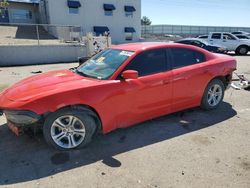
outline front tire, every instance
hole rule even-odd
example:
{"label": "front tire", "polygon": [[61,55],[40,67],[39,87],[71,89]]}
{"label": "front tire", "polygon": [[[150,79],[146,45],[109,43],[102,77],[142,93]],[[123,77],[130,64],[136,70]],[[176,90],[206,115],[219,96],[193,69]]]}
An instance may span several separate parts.
{"label": "front tire", "polygon": [[225,86],[224,86],[223,82],[219,79],[215,79],[211,81],[206,88],[204,93],[203,96],[201,104],[201,108],[205,109],[206,110],[212,110],[217,108],[221,103],[224,97]]}
{"label": "front tire", "polygon": [[43,128],[43,134],[46,142],[51,146],[57,149],[62,150],[68,150],[72,149],[81,148],[87,145],[91,142],[92,138],[97,126],[93,118],[84,112],[79,111],[75,109],[67,108],[69,109],[63,109],[53,113],[46,118]]}

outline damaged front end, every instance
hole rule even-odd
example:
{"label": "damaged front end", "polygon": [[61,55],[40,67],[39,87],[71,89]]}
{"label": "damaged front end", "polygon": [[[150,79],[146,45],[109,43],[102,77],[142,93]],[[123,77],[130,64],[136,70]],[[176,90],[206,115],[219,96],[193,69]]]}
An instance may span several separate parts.
{"label": "damaged front end", "polygon": [[1,112],[0,110],[0,114],[5,115],[7,122],[7,124],[9,128],[15,135],[19,136],[24,130],[29,128],[33,125],[38,123],[42,118],[41,116],[36,114],[36,113],[30,111],[20,110],[2,110]]}

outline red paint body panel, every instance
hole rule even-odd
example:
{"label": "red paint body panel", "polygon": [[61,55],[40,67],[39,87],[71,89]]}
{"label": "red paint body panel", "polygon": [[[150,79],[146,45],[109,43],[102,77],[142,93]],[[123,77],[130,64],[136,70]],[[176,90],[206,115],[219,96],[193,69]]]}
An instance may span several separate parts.
{"label": "red paint body panel", "polygon": [[[48,112],[54,112],[59,109],[71,105],[87,105],[94,109],[98,114],[102,123],[103,129],[103,133],[107,133],[117,128],[123,128],[147,120],[184,109],[200,105],[201,99],[206,86],[214,77],[230,75],[236,68],[236,62],[234,58],[224,55],[216,55],[202,49],[192,46],[179,44],[157,43],[136,43],[132,44],[113,46],[110,48],[132,51],[136,52],[132,56],[128,58],[118,70],[111,76],[109,80],[102,80],[87,78],[76,74],[68,70],[55,71],[30,77],[17,83],[0,94],[0,109],[21,110],[29,110],[41,115]],[[149,49],[166,48],[172,47],[183,47],[200,51],[205,54],[207,62],[202,63],[143,77],[139,77],[138,79],[116,80],[117,77],[128,63],[141,52]]]}

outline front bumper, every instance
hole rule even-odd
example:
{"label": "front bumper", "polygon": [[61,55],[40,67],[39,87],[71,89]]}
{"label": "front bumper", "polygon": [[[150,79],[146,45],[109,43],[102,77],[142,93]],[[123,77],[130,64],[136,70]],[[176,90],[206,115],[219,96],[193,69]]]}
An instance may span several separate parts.
{"label": "front bumper", "polygon": [[18,125],[23,126],[32,124],[36,123],[42,119],[42,116],[39,115],[31,111],[23,110],[2,110],[2,112],[5,116],[7,120],[8,121]]}

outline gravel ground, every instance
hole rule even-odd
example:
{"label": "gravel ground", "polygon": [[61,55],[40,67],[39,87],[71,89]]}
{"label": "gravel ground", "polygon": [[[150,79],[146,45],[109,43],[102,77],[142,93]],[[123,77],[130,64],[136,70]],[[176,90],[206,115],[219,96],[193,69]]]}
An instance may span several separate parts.
{"label": "gravel ground", "polygon": [[[0,116],[0,187],[89,187],[150,187],[176,188],[187,187],[217,187],[250,188],[250,92],[245,90],[238,91],[230,89],[226,92],[224,103],[216,110],[207,112],[196,108],[155,119],[130,128],[115,131],[107,135],[99,135],[88,148],[69,152],[59,152],[47,147],[41,135],[33,136],[29,134],[16,137],[7,129],[4,118]],[[46,71],[73,67],[78,64],[57,64],[52,65],[0,68],[0,90],[17,81],[32,74],[31,71]],[[244,72],[250,79],[250,56],[236,57],[238,61],[238,72]]]}

